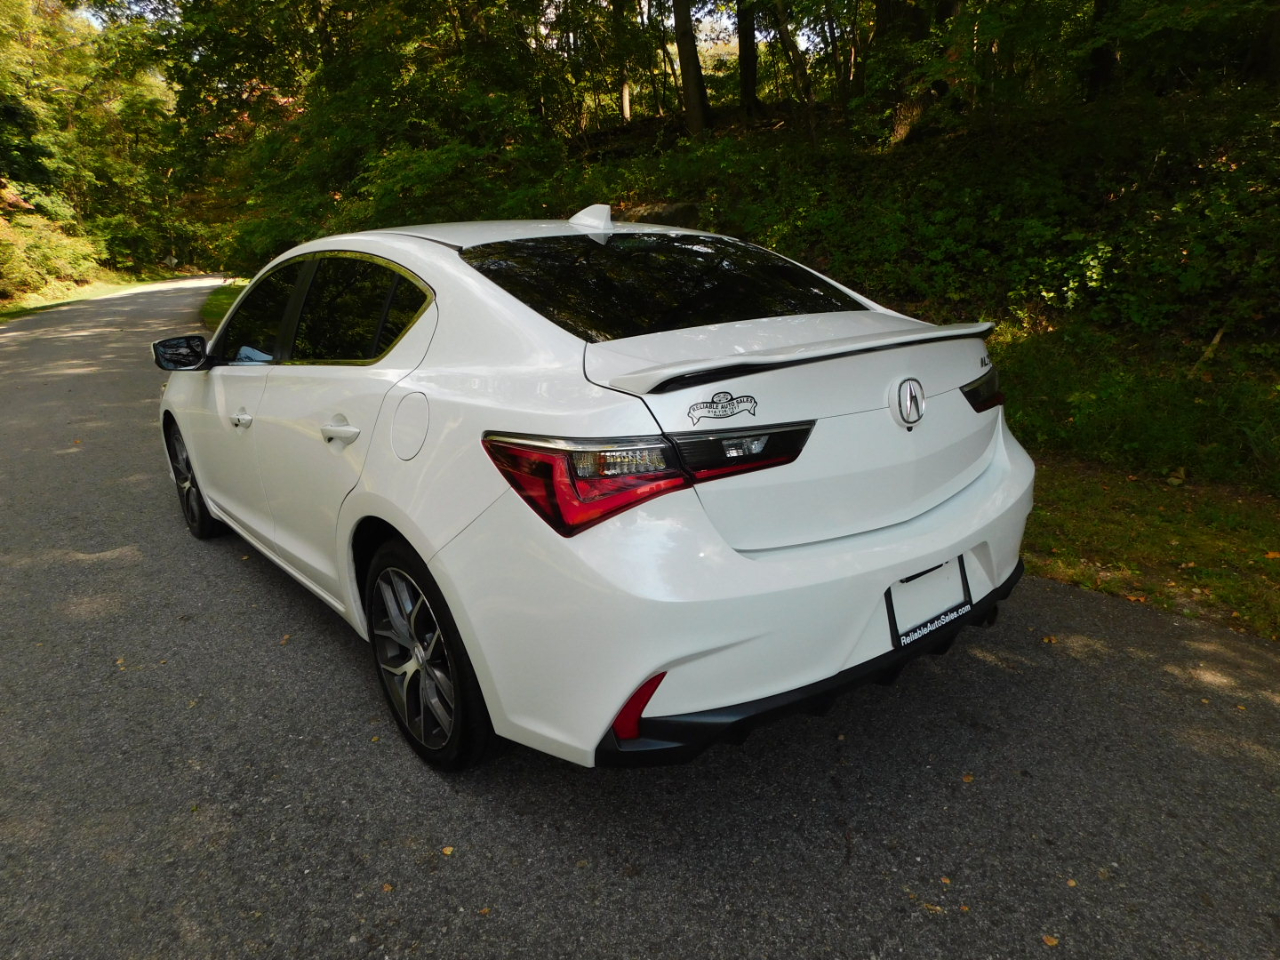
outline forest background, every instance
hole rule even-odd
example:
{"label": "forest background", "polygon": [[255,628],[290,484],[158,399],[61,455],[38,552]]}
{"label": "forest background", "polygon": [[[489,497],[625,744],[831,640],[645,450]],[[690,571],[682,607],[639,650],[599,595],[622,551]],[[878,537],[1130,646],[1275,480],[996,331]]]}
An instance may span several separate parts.
{"label": "forest background", "polygon": [[589,203],[610,202],[618,214],[713,229],[775,248],[907,313],[938,322],[991,319],[1015,429],[1035,452],[1072,454],[1163,477],[1229,480],[1280,493],[1280,239],[1280,4],[1268,0],[463,0],[0,0],[0,301],[61,281],[83,283],[103,269],[138,272],[166,262],[249,275],[292,244],[331,232],[414,222],[568,215]]}

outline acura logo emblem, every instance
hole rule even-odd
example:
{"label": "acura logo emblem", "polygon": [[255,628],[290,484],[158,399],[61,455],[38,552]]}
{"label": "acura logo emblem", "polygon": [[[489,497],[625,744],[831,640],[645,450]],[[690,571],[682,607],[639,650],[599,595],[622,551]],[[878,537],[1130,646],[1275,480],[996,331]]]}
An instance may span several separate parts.
{"label": "acura logo emblem", "polygon": [[925,394],[922,384],[917,379],[909,378],[904,380],[899,384],[897,392],[897,419],[904,426],[911,428],[922,419],[925,405]]}

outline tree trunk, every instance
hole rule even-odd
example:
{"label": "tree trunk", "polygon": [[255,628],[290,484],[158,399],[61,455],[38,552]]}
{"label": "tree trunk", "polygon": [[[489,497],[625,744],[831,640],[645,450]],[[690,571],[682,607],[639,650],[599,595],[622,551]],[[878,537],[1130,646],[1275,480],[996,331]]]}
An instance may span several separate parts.
{"label": "tree trunk", "polygon": [[751,0],[737,0],[736,11],[739,55],[740,90],[740,103],[748,118],[757,117],[764,113],[757,95],[758,85],[758,52],[755,22],[755,10]]}
{"label": "tree trunk", "polygon": [[690,134],[699,135],[711,128],[710,107],[702,74],[691,12],[690,0],[673,0],[676,42],[686,122]]}
{"label": "tree trunk", "polygon": [[1113,41],[1101,38],[1105,22],[1117,10],[1118,0],[1094,0],[1093,28],[1097,45],[1091,50],[1086,78],[1086,100],[1091,102],[1110,90],[1114,86],[1118,56],[1118,51]]}
{"label": "tree trunk", "polygon": [[775,14],[779,40],[786,54],[796,88],[805,110],[811,138],[816,144],[817,138],[816,117],[811,87],[804,54],[799,48],[790,31],[786,7],[786,0],[775,0]]}
{"label": "tree trunk", "polygon": [[1245,78],[1280,83],[1280,10],[1276,10],[1269,15],[1253,38],[1244,66]]}

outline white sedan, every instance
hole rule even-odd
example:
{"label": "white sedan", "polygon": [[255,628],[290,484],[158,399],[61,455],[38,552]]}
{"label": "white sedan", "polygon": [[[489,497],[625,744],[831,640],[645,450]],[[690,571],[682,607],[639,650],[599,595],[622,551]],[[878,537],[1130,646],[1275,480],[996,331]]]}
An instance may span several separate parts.
{"label": "white sedan", "polygon": [[172,372],[161,407],[162,432],[187,525],[199,539],[230,527],[340,613],[369,644],[390,707],[409,744],[432,765],[453,770],[478,760],[495,734],[583,765],[673,762],[785,712],[823,707],[843,687],[892,676],[914,654],[944,650],[963,626],[990,622],[1021,574],[1020,542],[1032,499],[1034,465],[1005,426],[999,382],[984,344],[990,324],[932,325],[897,314],[802,266],[758,247],[699,231],[614,222],[600,204],[566,221],[477,222],[404,227],[330,237],[298,246],[267,265],[235,303],[211,340],[180,336],[153,345],[157,364]]}

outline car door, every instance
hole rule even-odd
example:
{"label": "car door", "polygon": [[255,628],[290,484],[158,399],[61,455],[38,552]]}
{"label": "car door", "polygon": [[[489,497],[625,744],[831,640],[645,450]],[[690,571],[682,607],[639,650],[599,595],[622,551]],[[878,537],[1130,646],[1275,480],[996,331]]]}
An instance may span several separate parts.
{"label": "car door", "polygon": [[286,564],[329,597],[337,595],[340,558],[336,538],[337,516],[343,500],[359,479],[383,400],[390,388],[415,368],[425,352],[426,338],[413,338],[413,348],[394,349],[404,332],[432,307],[430,288],[402,268],[369,255],[336,253],[317,258],[282,364],[272,367],[255,421],[258,440],[258,466],[275,526],[275,551]]}
{"label": "car door", "polygon": [[240,300],[209,349],[216,364],[207,371],[202,387],[203,395],[192,407],[189,422],[182,425],[206,499],[258,546],[265,549],[272,539],[273,521],[257,468],[257,413],[270,372],[282,357],[282,333],[305,263],[292,260],[258,279]]}

